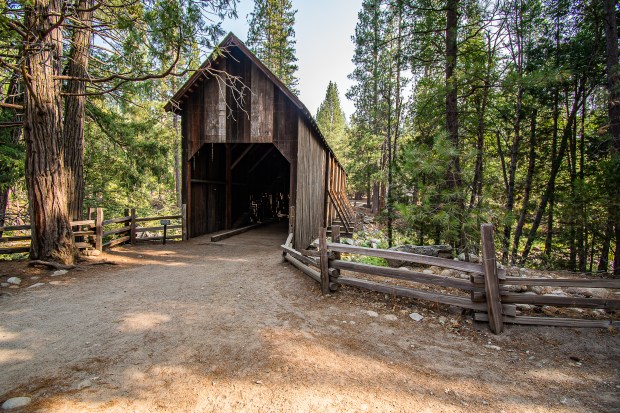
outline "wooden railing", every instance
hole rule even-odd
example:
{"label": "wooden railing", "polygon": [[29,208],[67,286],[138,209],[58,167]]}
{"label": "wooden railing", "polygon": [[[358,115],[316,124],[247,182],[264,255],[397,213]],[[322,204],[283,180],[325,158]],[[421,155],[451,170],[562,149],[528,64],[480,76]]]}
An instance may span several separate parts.
{"label": "wooden railing", "polygon": [[[474,311],[474,320],[488,322],[491,331],[497,334],[501,333],[505,323],[558,326],[591,327],[620,326],[620,320],[593,320],[573,318],[543,317],[532,317],[517,315],[516,306],[520,304],[548,305],[557,307],[596,308],[608,310],[620,310],[620,300],[610,299],[544,295],[528,295],[508,292],[507,286],[514,285],[602,288],[620,289],[620,280],[580,279],[555,279],[506,277],[506,271],[497,267],[493,236],[493,225],[486,224],[481,227],[482,243],[482,264],[464,262],[397,251],[354,246],[340,243],[340,229],[337,225],[332,228],[332,242],[328,242],[325,228],[320,229],[318,250],[295,251],[291,246],[291,235],[282,247],[284,258],[319,283],[324,294],[338,290],[339,285],[347,285],[388,294],[455,306]],[[430,274],[399,268],[392,268],[343,260],[341,254],[372,257],[456,270],[470,274],[469,280],[434,274]],[[430,287],[425,289],[385,283],[384,278],[388,278],[412,282],[416,285]],[[432,287],[450,288],[449,292],[436,292]],[[360,274],[378,277],[371,280],[359,277]],[[345,277],[341,271],[348,271]]]}
{"label": "wooden railing", "polygon": [[[174,231],[181,230],[181,234],[166,234],[165,240],[186,239],[186,206],[183,205],[182,214],[165,216],[149,217],[137,217],[135,209],[126,209],[124,216],[104,220],[104,212],[102,208],[89,208],[87,220],[73,221],[71,223],[76,245],[80,249],[95,249],[101,251],[106,248],[110,248],[121,244],[128,243],[134,244],[140,242],[164,240],[164,226],[160,225],[154,226],[139,226],[143,223],[152,221],[171,220],[171,225],[166,225],[166,229]],[[29,244],[21,241],[31,241],[31,235],[21,233],[30,231],[31,227],[28,223],[24,225],[0,227],[0,250],[0,254],[7,254],[27,252],[31,249]],[[20,232],[20,235],[5,236],[5,232],[16,232]],[[17,244],[6,247],[1,246],[8,243]],[[148,233],[156,233],[155,235],[141,236]]]}

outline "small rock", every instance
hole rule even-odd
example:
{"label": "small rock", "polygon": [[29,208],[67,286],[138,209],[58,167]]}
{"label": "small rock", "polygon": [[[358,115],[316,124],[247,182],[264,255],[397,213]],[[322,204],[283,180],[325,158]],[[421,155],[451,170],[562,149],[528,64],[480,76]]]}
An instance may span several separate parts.
{"label": "small rock", "polygon": [[36,288],[42,286],[46,285],[44,284],[46,283],[36,283],[26,288]]}
{"label": "small rock", "polygon": [[388,314],[384,316],[385,319],[389,321],[395,321],[397,320],[397,316],[392,314]]}
{"label": "small rock", "polygon": [[438,320],[439,324],[443,325],[447,322],[447,318],[443,316],[440,316]]}
{"label": "small rock", "polygon": [[450,277],[454,276],[454,271],[450,269],[445,269],[440,272],[441,277],[442,276]]}
{"label": "small rock", "polygon": [[22,407],[27,405],[31,402],[31,398],[29,397],[15,397],[5,401],[2,405],[2,409],[7,410]]}
{"label": "small rock", "polygon": [[532,310],[534,307],[532,305],[526,304],[516,304],[516,308],[519,310],[525,311]]}
{"label": "small rock", "polygon": [[428,269],[424,269],[422,272],[425,274],[434,274],[432,270]]}
{"label": "small rock", "polygon": [[378,313],[374,311],[370,310],[369,310],[365,312],[367,313],[366,314],[371,317],[378,317]]}
{"label": "small rock", "polygon": [[551,292],[550,295],[558,296],[563,297],[567,297],[568,295],[563,291],[558,289]]}
{"label": "small rock", "polygon": [[68,273],[68,271],[66,270],[58,270],[49,275],[54,276],[60,276]]}
{"label": "small rock", "polygon": [[0,282],[0,286],[5,288],[10,286],[11,284],[3,282],[1,284]]}
{"label": "small rock", "polygon": [[33,280],[37,280],[41,278],[38,276],[31,276],[30,279]]}
{"label": "small rock", "polygon": [[83,256],[99,256],[101,253],[101,251],[94,249],[86,249],[81,252]]}
{"label": "small rock", "polygon": [[494,350],[499,351],[501,350],[501,347],[494,345],[492,345],[488,344],[483,347]]}
{"label": "small rock", "polygon": [[413,320],[417,322],[421,321],[424,317],[418,313],[416,312],[409,314],[409,317]]}
{"label": "small rock", "polygon": [[11,277],[6,281],[10,284],[16,285],[20,285],[21,283],[21,279],[18,277]]}

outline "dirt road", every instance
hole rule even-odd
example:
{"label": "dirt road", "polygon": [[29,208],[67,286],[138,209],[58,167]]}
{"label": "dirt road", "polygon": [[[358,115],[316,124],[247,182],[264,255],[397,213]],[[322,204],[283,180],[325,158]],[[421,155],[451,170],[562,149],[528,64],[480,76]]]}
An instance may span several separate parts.
{"label": "dirt road", "polygon": [[[620,335],[614,330],[601,330],[510,327],[502,336],[492,336],[485,326],[472,326],[470,318],[423,305],[348,288],[323,298],[317,284],[282,260],[278,246],[286,238],[281,228],[270,226],[213,244],[203,237],[180,244],[120,248],[108,256],[121,264],[113,267],[96,266],[80,272],[74,270],[36,288],[3,289],[0,298],[0,402],[15,396],[31,396],[33,402],[22,411],[69,412],[363,412],[603,412],[620,411]],[[417,323],[408,316],[414,310],[425,317]],[[9,276],[0,263],[1,280]]]}

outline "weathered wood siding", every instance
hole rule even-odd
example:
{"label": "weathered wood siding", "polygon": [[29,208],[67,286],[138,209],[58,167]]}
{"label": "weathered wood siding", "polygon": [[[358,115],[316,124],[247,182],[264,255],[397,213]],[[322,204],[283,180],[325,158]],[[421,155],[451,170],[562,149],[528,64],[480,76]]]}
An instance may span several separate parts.
{"label": "weathered wood siding", "polygon": [[318,235],[319,227],[324,226],[324,209],[326,162],[325,150],[301,117],[298,122],[297,191],[295,205],[296,209],[294,245],[297,249],[306,248]]}
{"label": "weathered wood siding", "polygon": [[204,105],[204,125],[205,129],[204,134],[204,143],[222,143],[226,142],[226,87],[223,79],[213,78],[203,81]]}
{"label": "weathered wood siding", "polygon": [[250,140],[254,143],[267,143],[272,142],[273,138],[274,116],[274,89],[273,84],[261,70],[252,64],[251,85],[251,109]]}

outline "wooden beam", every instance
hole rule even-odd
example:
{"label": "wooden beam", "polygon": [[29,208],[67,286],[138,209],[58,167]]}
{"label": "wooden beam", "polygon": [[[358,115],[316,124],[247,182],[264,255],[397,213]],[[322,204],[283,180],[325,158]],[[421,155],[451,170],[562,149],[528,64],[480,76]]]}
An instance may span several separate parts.
{"label": "wooden beam", "polygon": [[231,166],[231,169],[234,169],[249,152],[253,149],[254,145],[255,144],[250,144],[241,154],[234,162]]}
{"label": "wooden beam", "polygon": [[272,145],[257,161],[248,171],[248,174],[252,172],[261,162],[272,152],[275,147],[275,146]]}
{"label": "wooden beam", "polygon": [[231,229],[232,223],[232,182],[231,153],[231,145],[226,143],[226,161],[225,172],[226,174],[225,179],[226,183],[225,194],[225,229]]}
{"label": "wooden beam", "polygon": [[326,235],[326,228],[322,226],[319,230],[319,241],[320,263],[320,267],[321,289],[323,294],[330,294],[329,281],[329,270],[328,255]]}

